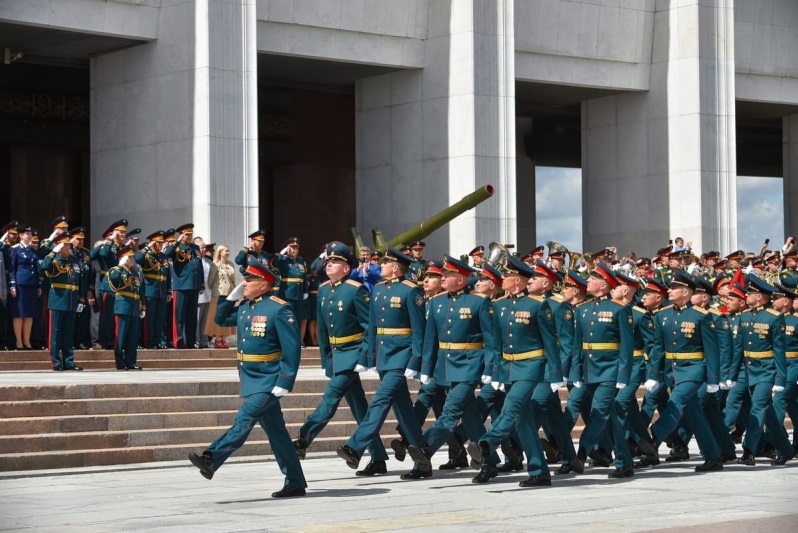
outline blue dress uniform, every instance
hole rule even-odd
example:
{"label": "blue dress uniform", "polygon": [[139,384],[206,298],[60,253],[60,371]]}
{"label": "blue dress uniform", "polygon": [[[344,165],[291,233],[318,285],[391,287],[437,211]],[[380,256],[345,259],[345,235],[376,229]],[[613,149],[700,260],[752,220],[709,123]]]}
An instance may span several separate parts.
{"label": "blue dress uniform", "polygon": [[[629,307],[604,295],[592,301],[587,302],[578,307],[575,324],[574,349],[570,380],[576,382],[583,382],[592,398],[590,417],[580,438],[580,459],[599,442],[611,415],[616,420],[622,409],[616,402],[617,384],[629,385],[633,364],[634,341],[633,318]],[[622,424],[613,422],[616,473],[610,476],[628,477],[633,474],[633,459],[625,439]],[[609,267],[603,262],[597,265],[591,276],[602,278],[611,288],[617,286],[618,282]]]}
{"label": "blue dress uniform", "polygon": [[[255,424],[259,423],[266,433],[272,451],[285,479],[283,490],[271,496],[276,497],[301,496],[305,494],[306,481],[301,466],[285,424],[277,389],[292,391],[300,363],[301,353],[298,322],[291,307],[283,300],[267,293],[250,300],[245,300],[239,305],[230,300],[220,300],[214,322],[221,327],[237,327],[238,367],[243,402],[233,426],[205,450],[202,457],[191,454],[190,459],[207,479],[237,450],[244,444]],[[273,284],[277,278],[277,274],[258,262],[252,260],[244,272],[246,279],[261,278]]]}
{"label": "blue dress uniform", "polygon": [[[137,347],[139,335],[140,313],[146,309],[141,305],[142,295],[142,289],[141,282],[128,266],[115,266],[108,271],[108,283],[114,296],[115,332],[114,352],[117,370],[142,370],[137,364]],[[119,250],[118,257],[130,257],[132,261],[135,253],[128,245]]]}
{"label": "blue dress uniform", "polygon": [[[793,427],[793,447],[798,449],[797,429],[798,425],[798,384],[798,313],[793,312],[784,316],[785,330],[784,348],[787,365],[787,373],[784,390],[774,393],[773,404],[777,420],[783,423],[785,415],[789,414]],[[792,300],[796,297],[793,293],[789,293]]]}
{"label": "blue dress uniform", "polygon": [[[79,302],[80,276],[80,265],[78,259],[70,253],[66,254],[51,252],[45,256],[43,266],[46,275],[50,281],[50,293],[48,301],[48,308],[50,312],[48,344],[52,366],[53,370],[81,370],[74,363],[74,343],[73,339],[76,313]],[[53,240],[54,248],[65,242],[69,251],[68,234],[64,233]]]}
{"label": "blue dress uniform", "polygon": [[117,264],[117,257],[120,247],[118,242],[109,238],[114,231],[127,232],[128,220],[120,219],[109,226],[103,234],[105,241],[97,247],[92,250],[90,256],[92,261],[96,260],[100,266],[100,285],[98,289],[97,299],[100,307],[99,316],[98,342],[104,349],[112,349],[114,345],[114,305],[115,297],[109,285],[107,276],[110,269]]}
{"label": "blue dress uniform", "polygon": [[[17,220],[13,220],[0,229],[0,250],[3,260],[3,268],[0,274],[4,279],[4,285],[7,291],[10,287],[11,248],[18,240],[17,226],[20,224]],[[11,350],[14,346],[15,338],[12,325],[11,306],[10,294],[9,293],[5,301],[0,302],[0,344],[0,348],[5,347]]]}
{"label": "blue dress uniform", "polygon": [[[697,471],[722,469],[721,451],[704,415],[697,394],[702,384],[717,386],[720,378],[720,366],[716,326],[708,310],[693,306],[689,302],[683,307],[670,305],[660,310],[654,317],[658,343],[652,349],[648,371],[648,378],[661,383],[664,379],[665,365],[672,371],[673,385],[667,408],[651,429],[655,447],[674,433],[683,417],[694,432],[706,465],[696,467]],[[677,270],[671,288],[686,287],[694,291],[696,287],[694,279],[683,272]]]}
{"label": "blue dress uniform", "polygon": [[[545,297],[524,292],[508,295],[495,310],[494,319],[501,356],[496,373],[507,387],[507,392],[500,415],[494,420],[490,429],[479,441],[482,455],[486,455],[507,438],[516,427],[522,448],[527,456],[530,479],[550,480],[550,474],[538,433],[539,422],[536,418],[530,399],[537,385],[543,381],[545,371],[549,369],[549,378],[554,382],[562,381],[560,352],[557,340],[553,314]],[[546,274],[534,271],[518,259],[509,257],[504,275],[518,274],[524,279]]]}
{"label": "blue dress uniform", "polygon": [[[280,277],[279,296],[289,302],[295,310],[296,316],[300,321],[309,319],[310,314],[308,308],[307,264],[303,258],[299,257],[293,258],[288,255],[277,254],[272,257],[272,265],[278,270]],[[296,237],[292,237],[285,242],[283,247],[298,246],[300,240]]]}
{"label": "blue dress uniform", "polygon": [[[421,371],[422,376],[436,375],[438,382],[450,387],[440,418],[424,434],[426,445],[423,450],[410,445],[409,452],[419,466],[413,472],[404,475],[405,480],[431,476],[429,458],[447,441],[460,419],[471,442],[478,442],[486,432],[474,395],[475,390],[483,375],[491,376],[499,355],[491,302],[486,296],[461,290],[456,293],[446,292],[433,299],[430,304],[425,335]],[[445,256],[444,270],[454,272],[468,278],[473,269],[457,259]],[[483,465],[494,466],[500,461],[493,451],[490,456],[483,459]]]}
{"label": "blue dress uniform", "polygon": [[[33,248],[22,243],[19,243],[11,247],[10,260],[10,268],[9,291],[16,290],[16,296],[9,296],[12,318],[36,318],[40,316],[40,310],[38,292],[41,287],[38,265],[39,266],[37,253]],[[29,226],[20,226],[17,231],[21,232],[32,231]]]}
{"label": "blue dress uniform", "polygon": [[[425,327],[425,304],[421,288],[406,279],[398,278],[385,281],[375,286],[372,295],[368,333],[367,368],[377,368],[382,383],[372,399],[365,417],[346,445],[350,449],[342,448],[338,453],[353,467],[357,467],[355,459],[359,460],[369,443],[377,438],[391,407],[397,417],[402,433],[410,444],[419,447],[423,446],[422,426],[415,416],[405,374],[406,368],[417,372],[420,368],[410,363],[414,354],[416,362],[422,351]],[[385,261],[397,263],[409,268],[411,261],[397,249],[389,247],[385,256]],[[375,470],[379,473],[384,472],[384,465],[377,465],[367,469],[360,475],[368,475]]]}
{"label": "blue dress uniform", "polygon": [[157,231],[147,237],[149,243],[136,253],[136,262],[143,269],[144,283],[144,293],[146,302],[147,312],[143,322],[144,332],[144,345],[148,348],[162,348],[163,334],[167,311],[167,297],[171,296],[170,273],[170,267],[167,257],[159,250],[165,240],[164,231]]}
{"label": "blue dress uniform", "polygon": [[[198,299],[200,290],[204,290],[204,273],[198,248],[194,243],[186,244],[177,242],[168,246],[164,252],[167,257],[172,260],[173,273],[172,282],[173,293],[172,310],[172,340],[174,348],[194,348],[196,344]],[[177,234],[193,234],[193,224],[185,224],[175,229]]]}
{"label": "blue dress uniform", "polygon": [[[352,280],[343,279],[333,282],[329,280],[319,287],[318,302],[319,346],[324,370],[330,381],[319,406],[308,418],[300,430],[299,437],[295,443],[299,456],[304,457],[307,448],[321,432],[333,417],[341,400],[345,398],[356,421],[360,424],[366,415],[368,405],[359,375],[353,370],[358,363],[365,366],[369,350],[367,334],[369,318],[370,293],[363,285]],[[346,261],[352,267],[358,263],[347,246],[341,242],[333,241],[326,248],[327,258]],[[376,435],[369,447],[372,461],[387,461],[387,454],[380,438]]]}
{"label": "blue dress uniform", "polygon": [[[742,314],[738,331],[740,342],[735,345],[735,349],[744,356],[743,367],[747,375],[748,385],[752,401],[745,438],[743,442],[744,454],[737,462],[749,465],[755,464],[754,456],[766,424],[778,456],[776,461],[792,459],[794,451],[782,422],[777,419],[772,402],[772,390],[774,385],[785,387],[787,373],[787,363],[785,351],[785,325],[784,316],[774,309],[758,307],[749,309]],[[775,288],[759,278],[752,276],[749,281],[747,292],[758,292],[769,296],[776,292]]]}

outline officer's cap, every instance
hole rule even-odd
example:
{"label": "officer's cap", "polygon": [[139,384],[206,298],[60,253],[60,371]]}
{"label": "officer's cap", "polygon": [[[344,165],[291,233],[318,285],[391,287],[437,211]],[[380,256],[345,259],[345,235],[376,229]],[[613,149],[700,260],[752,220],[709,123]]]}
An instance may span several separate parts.
{"label": "officer's cap", "polygon": [[487,279],[491,280],[494,284],[499,285],[502,283],[503,277],[502,273],[486,261],[480,274],[480,279]]}
{"label": "officer's cap", "polygon": [[674,277],[671,283],[671,287],[685,287],[690,289],[694,291],[696,290],[696,286],[695,282],[691,276],[680,270],[674,270]]}
{"label": "officer's cap", "polygon": [[773,294],[777,289],[758,276],[749,275],[747,281],[748,282],[746,290],[747,293],[758,293],[763,294],[769,296]]}
{"label": "officer's cap", "polygon": [[176,234],[180,234],[185,233],[191,235],[193,235],[194,224],[192,223],[188,223],[180,226],[175,229]]}
{"label": "officer's cap", "polygon": [[642,257],[635,262],[636,266],[640,268],[645,267],[650,267],[651,263],[651,259],[644,257]]}
{"label": "officer's cap", "polygon": [[16,227],[18,233],[33,233],[33,229],[31,225],[27,224],[21,224]]}
{"label": "officer's cap", "polygon": [[668,247],[661,248],[657,250],[656,256],[659,257],[667,256],[671,251],[672,250],[672,246],[666,246]]}
{"label": "officer's cap", "polygon": [[262,242],[266,241],[265,240],[265,234],[264,230],[259,229],[248,236],[249,240],[256,240]]}
{"label": "officer's cap", "polygon": [[765,263],[765,262],[762,258],[756,257],[752,262],[752,266],[755,267],[764,267]]}
{"label": "officer's cap", "polygon": [[713,288],[716,293],[718,293],[722,287],[732,282],[732,278],[724,274],[719,274],[716,278],[713,284]]}
{"label": "officer's cap", "polygon": [[614,274],[613,270],[607,264],[602,261],[597,264],[596,267],[591,274],[591,277],[596,277],[606,282],[611,288],[615,288],[619,285],[619,281]]}
{"label": "officer's cap", "polygon": [[382,262],[395,262],[408,267],[414,262],[411,258],[406,255],[399,250],[392,246],[388,246],[384,256],[382,259]]}
{"label": "officer's cap", "polygon": [[713,287],[709,282],[698,276],[692,276],[692,278],[696,287],[695,291],[698,293],[705,293],[711,296],[715,295],[715,291]]}
{"label": "officer's cap", "polygon": [[402,247],[401,245],[400,251],[402,254],[409,255],[410,251],[410,246],[408,245],[403,245]]}
{"label": "officer's cap", "polygon": [[279,275],[268,266],[255,259],[250,259],[243,273],[245,279],[250,279],[255,278],[262,279],[274,285],[279,279]]}
{"label": "officer's cap", "polygon": [[215,249],[216,243],[207,243],[205,246],[205,250],[213,252]]}
{"label": "officer's cap", "polygon": [[70,240],[70,236],[68,232],[65,232],[60,234],[53,239],[52,244],[55,245],[62,243],[70,243],[69,238]]}
{"label": "officer's cap", "polygon": [[562,280],[561,276],[556,272],[549,267],[543,261],[539,260],[535,264],[533,268],[533,276],[538,277],[544,277],[550,280],[552,284],[559,282]]}
{"label": "officer's cap", "polygon": [[742,250],[737,250],[725,256],[727,260],[737,259],[741,259],[745,256],[745,252]]}
{"label": "officer's cap", "polygon": [[725,259],[720,259],[720,260],[716,262],[713,266],[713,268],[718,269],[726,268],[728,265],[728,261]]}
{"label": "officer's cap", "polygon": [[120,259],[127,256],[131,256],[135,255],[135,250],[133,247],[129,246],[126,245],[119,249],[117,253],[117,259]]}
{"label": "officer's cap", "polygon": [[422,241],[416,241],[412,243],[411,244],[411,249],[416,250],[422,250],[426,247],[426,243]]}
{"label": "officer's cap", "polygon": [[31,232],[32,234],[32,242],[34,242],[38,243],[40,239],[39,238],[39,234],[38,230],[34,229],[33,228]]}
{"label": "officer's cap", "polygon": [[300,243],[300,239],[297,237],[289,237],[283,244],[283,248],[288,246],[293,247],[298,247]]}
{"label": "officer's cap", "polygon": [[634,290],[638,289],[640,285],[638,280],[622,272],[616,272],[616,276],[621,284],[625,285],[629,287]]}
{"label": "officer's cap", "polygon": [[570,286],[582,291],[586,291],[587,287],[587,282],[576,270],[570,269],[567,273],[565,280],[565,285]]}
{"label": "officer's cap", "polygon": [[764,258],[766,263],[772,264],[776,264],[780,262],[781,258],[779,252],[773,252]]}
{"label": "officer's cap", "polygon": [[598,251],[592,254],[594,260],[596,260],[608,257],[611,255],[611,251],[609,249],[605,248],[603,249]]}
{"label": "officer's cap", "polygon": [[68,232],[70,238],[86,239],[85,238],[85,234],[86,232],[84,227],[77,227],[75,228],[74,228]]}
{"label": "officer's cap", "polygon": [[448,255],[444,255],[443,270],[448,273],[456,273],[461,275],[467,277],[475,271],[461,260],[455,258]]}
{"label": "officer's cap", "polygon": [[663,298],[667,298],[668,292],[668,288],[665,284],[658,280],[654,279],[647,279],[645,287],[645,292],[651,292],[660,294]]}
{"label": "officer's cap", "polygon": [[517,275],[526,278],[532,278],[535,274],[534,268],[529,266],[529,265],[513,256],[508,256],[507,261],[503,268],[503,273],[505,277],[508,275]]}
{"label": "officer's cap", "polygon": [[163,230],[159,230],[147,236],[147,240],[156,242],[163,243],[165,239],[165,233]]}
{"label": "officer's cap", "polygon": [[106,237],[113,233],[114,231],[127,232],[128,220],[126,219],[119,219],[110,225],[103,234],[103,237]]}
{"label": "officer's cap", "polygon": [[62,215],[57,217],[50,223],[49,228],[51,231],[57,228],[68,230],[69,226],[66,216]]}
{"label": "officer's cap", "polygon": [[729,290],[728,295],[744,300],[746,299],[746,288],[742,285],[738,283],[733,283]]}
{"label": "officer's cap", "polygon": [[353,268],[357,267],[359,262],[347,245],[339,241],[332,241],[326,245],[326,250],[327,260],[336,259],[343,260]]}
{"label": "officer's cap", "polygon": [[791,300],[798,298],[798,294],[780,284],[781,283],[775,283],[774,286],[776,290],[773,294],[773,298],[776,299],[781,297],[785,297]]}
{"label": "officer's cap", "polygon": [[164,232],[164,239],[168,242],[175,242],[176,240],[175,233],[176,235],[176,230],[172,228],[170,228]]}
{"label": "officer's cap", "polygon": [[469,256],[480,255],[484,255],[484,246],[477,246],[469,252]]}
{"label": "officer's cap", "polygon": [[0,229],[0,235],[2,235],[8,232],[9,233],[17,233],[17,228],[19,224],[19,221],[15,220],[13,220],[1,228]]}
{"label": "officer's cap", "polygon": [[372,252],[370,259],[375,260],[379,260],[381,259],[383,254],[382,253],[378,251],[373,251],[375,252]]}
{"label": "officer's cap", "polygon": [[425,276],[433,275],[438,276],[443,276],[443,267],[442,263],[438,261],[431,260],[426,263]]}
{"label": "officer's cap", "polygon": [[718,251],[710,251],[706,253],[706,257],[707,259],[711,259],[716,258],[714,259],[720,258],[720,252]]}
{"label": "officer's cap", "polygon": [[564,252],[560,250],[553,250],[549,255],[549,257],[556,258],[563,258],[564,256]]}
{"label": "officer's cap", "polygon": [[138,238],[137,236],[141,234],[142,231],[141,228],[136,228],[127,232],[127,237],[130,238]]}

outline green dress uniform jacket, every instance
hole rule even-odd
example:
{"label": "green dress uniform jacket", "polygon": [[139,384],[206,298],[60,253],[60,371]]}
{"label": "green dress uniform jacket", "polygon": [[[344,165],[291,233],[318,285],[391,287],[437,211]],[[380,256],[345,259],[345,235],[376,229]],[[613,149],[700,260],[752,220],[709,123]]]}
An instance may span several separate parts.
{"label": "green dress uniform jacket", "polygon": [[338,373],[353,370],[358,363],[363,364],[367,361],[367,355],[369,351],[368,339],[365,335],[368,329],[371,294],[361,283],[351,280],[342,280],[334,283],[327,281],[319,287],[317,316],[319,327],[319,345],[323,367],[327,376],[331,378]]}
{"label": "green dress uniform jacket", "polygon": [[300,363],[301,349],[299,334],[299,325],[292,308],[287,302],[275,296],[264,296],[251,300],[246,300],[236,307],[236,301],[220,300],[215,318],[216,324],[222,327],[237,327],[238,367],[241,384],[241,397],[246,397],[256,393],[271,392],[275,386],[291,391],[294,385]]}
{"label": "green dress uniform jacket", "polygon": [[109,240],[105,240],[102,244],[91,251],[91,260],[97,260],[100,265],[100,286],[99,290],[103,292],[111,292],[107,278],[109,270],[117,264],[116,258],[119,247],[115,241]]}
{"label": "green dress uniform jacket", "polygon": [[135,257],[136,263],[142,267],[144,278],[144,297],[151,298],[166,299],[171,290],[170,281],[170,271],[168,259],[163,253],[154,251],[147,246],[138,251]]}
{"label": "green dress uniform jacket", "polygon": [[274,267],[279,270],[280,278],[279,293],[280,297],[289,300],[303,300],[307,290],[307,265],[304,259],[300,257],[294,259],[287,255],[280,255],[278,254],[274,256]]}
{"label": "green dress uniform jacket", "polygon": [[250,257],[259,261],[265,265],[269,265],[270,254],[262,250],[258,252],[246,247],[241,249],[233,261],[240,266],[240,270],[243,274],[245,270]]}
{"label": "green dress uniform jacket", "polygon": [[718,340],[715,323],[708,310],[693,306],[689,303],[682,309],[670,304],[655,314],[655,324],[660,345],[651,356],[648,374],[649,378],[663,382],[665,365],[671,368],[675,385],[683,381],[706,383],[710,385],[718,385],[720,377],[720,361],[718,349]]}
{"label": "green dress uniform jacket", "polygon": [[202,266],[198,247],[193,244],[176,243],[167,247],[164,251],[164,255],[172,260],[172,265],[174,274],[172,280],[173,289],[176,290],[188,291],[205,289],[204,284],[204,270]]}
{"label": "green dress uniform jacket", "polygon": [[734,342],[729,317],[718,309],[710,307],[709,311],[715,325],[715,329],[718,340],[718,348],[720,363],[720,382],[724,382],[727,380],[734,380],[732,373],[732,362],[734,358]]}
{"label": "green dress uniform jacket", "polygon": [[794,291],[798,288],[798,272],[791,268],[784,268],[779,274],[779,280],[782,286],[791,290]]}
{"label": "green dress uniform jacket", "polygon": [[80,265],[78,259],[71,255],[67,257],[54,253],[49,253],[43,258],[43,270],[50,282],[50,289],[48,303],[48,310],[75,312],[79,303],[80,287]]}
{"label": "green dress uniform jacket", "polygon": [[454,294],[447,292],[439,294],[431,300],[426,329],[422,357],[421,374],[431,376],[440,359],[441,364],[436,375],[439,383],[446,385],[453,383],[472,382],[479,382],[482,375],[491,375],[500,355],[493,316],[494,310],[490,299],[483,295],[462,290]]}
{"label": "green dress uniform jacket", "polygon": [[634,338],[633,325],[634,321],[630,308],[623,303],[605,296],[584,303],[577,307],[571,372],[569,380],[574,381],[582,381],[587,384],[604,382],[629,383],[633,364]]}
{"label": "green dress uniform jacket", "polygon": [[136,317],[140,315],[141,307],[142,287],[139,279],[132,271],[125,267],[115,266],[110,269],[108,275],[110,288],[115,293],[114,310],[114,314],[119,315],[132,316]]}
{"label": "green dress uniform jacket", "polygon": [[742,355],[743,365],[746,370],[749,388],[763,382],[784,386],[786,381],[787,369],[786,356],[784,347],[785,327],[784,315],[773,309],[760,307],[747,310],[742,313],[738,330],[738,341],[736,348],[738,357]]}
{"label": "green dress uniform jacket", "polygon": [[494,318],[501,354],[498,365],[502,369],[497,372],[506,384],[521,381],[542,382],[548,369],[549,378],[554,382],[562,381],[560,352],[555,329],[554,316],[546,299],[542,296],[529,294],[525,291],[516,295],[511,295],[504,299],[495,309]]}
{"label": "green dress uniform jacket", "polygon": [[[423,291],[414,283],[406,279],[386,281],[377,284],[372,291],[368,335],[368,344],[369,350],[366,367],[375,368],[380,372],[391,370],[402,370],[409,368],[416,371],[420,371],[420,358],[422,351],[426,324]],[[415,365],[411,365],[411,358],[416,361]]]}
{"label": "green dress uniform jacket", "polygon": [[787,365],[787,383],[792,383],[794,386],[798,381],[798,313],[792,313],[784,316],[785,328],[785,341],[784,346]]}

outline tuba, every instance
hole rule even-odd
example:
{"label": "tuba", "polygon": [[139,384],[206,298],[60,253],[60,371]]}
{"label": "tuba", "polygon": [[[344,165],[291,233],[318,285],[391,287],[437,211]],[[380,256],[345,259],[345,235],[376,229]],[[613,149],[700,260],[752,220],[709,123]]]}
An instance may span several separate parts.
{"label": "tuba", "polygon": [[488,255],[486,262],[492,266],[500,270],[506,267],[509,255],[509,251],[507,247],[496,242],[491,242],[489,245]]}
{"label": "tuba", "polygon": [[569,259],[568,264],[568,268],[575,269],[579,261],[582,256],[582,254],[578,252],[573,252],[569,250],[562,244],[555,241],[547,241],[548,253],[550,256],[552,252],[559,252],[567,255]]}

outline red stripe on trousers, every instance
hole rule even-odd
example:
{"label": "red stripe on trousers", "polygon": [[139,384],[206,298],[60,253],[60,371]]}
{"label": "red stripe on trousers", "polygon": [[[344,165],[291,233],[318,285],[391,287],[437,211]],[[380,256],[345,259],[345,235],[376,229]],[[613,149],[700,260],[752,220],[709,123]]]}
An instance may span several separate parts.
{"label": "red stripe on trousers", "polygon": [[179,334],[179,330],[177,317],[178,305],[178,291],[174,291],[173,294],[173,325],[173,348],[178,349]]}

